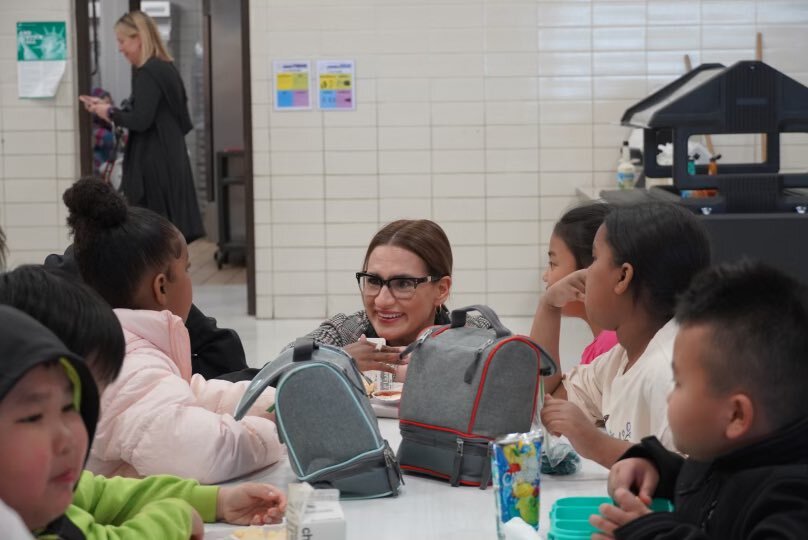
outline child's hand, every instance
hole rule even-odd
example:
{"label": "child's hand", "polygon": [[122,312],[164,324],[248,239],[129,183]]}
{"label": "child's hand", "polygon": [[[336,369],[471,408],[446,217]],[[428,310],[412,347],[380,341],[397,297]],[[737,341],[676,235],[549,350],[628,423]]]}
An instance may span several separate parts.
{"label": "child's hand", "polygon": [[557,436],[562,435],[566,436],[575,450],[583,457],[590,457],[593,451],[592,447],[595,443],[598,432],[594,424],[578,406],[566,400],[553,397],[547,394],[540,414],[542,423],[550,433]]}
{"label": "child's hand", "polygon": [[286,506],[286,496],[276,487],[269,484],[253,483],[244,483],[231,486],[222,486],[217,497],[217,519],[231,524],[248,525],[260,525],[280,522],[284,514]]}
{"label": "child's hand", "polygon": [[600,515],[592,515],[589,519],[590,524],[602,533],[592,535],[592,540],[605,540],[613,537],[614,530],[644,515],[651,513],[650,509],[643,500],[626,489],[622,488],[618,488],[614,494],[614,500],[617,504],[617,506],[610,504],[603,504],[599,506]]}
{"label": "child's hand", "polygon": [[581,269],[571,273],[556,282],[547,289],[544,296],[544,301],[556,308],[561,308],[569,303],[577,301],[583,302],[585,297],[585,288],[587,269]]}
{"label": "child's hand", "polygon": [[659,482],[659,472],[651,461],[641,458],[628,458],[615,463],[610,470],[608,482],[608,491],[610,496],[614,497],[617,490],[621,488],[637,494],[646,505],[650,505],[652,496]]}
{"label": "child's hand", "polygon": [[192,508],[191,522],[191,531],[190,540],[203,540],[204,536],[204,522],[200,515],[196,510],[197,509]]}

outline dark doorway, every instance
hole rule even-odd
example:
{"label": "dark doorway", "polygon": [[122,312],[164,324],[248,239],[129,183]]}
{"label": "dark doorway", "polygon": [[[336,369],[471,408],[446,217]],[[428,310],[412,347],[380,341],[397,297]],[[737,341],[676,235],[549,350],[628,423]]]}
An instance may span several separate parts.
{"label": "dark doorway", "polygon": [[[142,9],[154,19],[173,56],[185,84],[194,128],[186,137],[199,199],[209,237],[213,242],[236,244],[241,248],[241,256],[232,258],[228,263],[245,264],[247,268],[247,305],[249,314],[255,314],[255,273],[253,227],[252,140],[249,49],[249,0],[178,0],[141,2],[137,0],[75,1],[78,84],[79,94],[89,94],[96,86],[107,89],[117,105],[131,92],[131,68],[118,52],[113,27],[116,20],[128,10]],[[93,174],[93,127],[89,115],[79,113],[81,175]],[[226,191],[228,201],[222,201],[221,164],[223,152],[241,155],[237,169],[241,182]],[[230,177],[236,168],[230,167]]]}

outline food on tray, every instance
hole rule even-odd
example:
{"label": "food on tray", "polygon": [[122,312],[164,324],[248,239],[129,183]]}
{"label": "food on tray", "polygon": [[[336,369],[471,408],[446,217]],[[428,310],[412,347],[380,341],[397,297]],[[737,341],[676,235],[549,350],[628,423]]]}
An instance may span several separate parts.
{"label": "food on tray", "polygon": [[234,540],[286,540],[287,536],[285,527],[281,528],[249,527],[237,529],[231,534],[230,538]]}
{"label": "food on tray", "polygon": [[373,397],[385,401],[397,401],[401,399],[401,390],[386,390],[373,393]]}
{"label": "food on tray", "polygon": [[364,385],[365,391],[367,396],[372,396],[376,389],[376,383],[365,376],[363,376],[362,379]]}

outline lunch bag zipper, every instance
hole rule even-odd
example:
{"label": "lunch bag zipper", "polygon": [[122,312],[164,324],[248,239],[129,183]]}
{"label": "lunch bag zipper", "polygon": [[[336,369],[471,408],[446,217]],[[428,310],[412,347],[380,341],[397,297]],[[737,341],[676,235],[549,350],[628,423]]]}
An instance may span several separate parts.
{"label": "lunch bag zipper", "polygon": [[374,450],[372,454],[363,456],[349,463],[330,467],[324,471],[319,471],[300,479],[313,484],[325,481],[335,482],[341,479],[353,476],[356,471],[367,469],[367,464],[378,464],[384,466],[390,488],[389,492],[376,495],[372,497],[355,497],[359,499],[380,497],[392,494],[397,497],[397,481],[404,484],[400,468],[393,452],[386,440],[380,449]]}
{"label": "lunch bag zipper", "polygon": [[[430,446],[436,446],[454,450],[454,456],[451,475],[449,477],[452,486],[457,487],[460,483],[463,459],[467,455],[490,457],[490,442],[487,438],[477,437],[465,437],[446,432],[442,432],[438,430],[430,431],[425,428],[412,427],[405,424],[400,426],[403,438],[408,439],[414,442]],[[485,489],[490,478],[490,468],[486,459],[481,475],[480,489]],[[422,429],[430,434],[418,432]]]}

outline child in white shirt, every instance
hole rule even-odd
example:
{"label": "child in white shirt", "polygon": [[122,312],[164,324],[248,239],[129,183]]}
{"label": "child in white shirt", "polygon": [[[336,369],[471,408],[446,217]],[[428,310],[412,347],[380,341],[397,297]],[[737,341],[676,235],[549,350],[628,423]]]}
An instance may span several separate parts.
{"label": "child in white shirt", "polygon": [[[695,274],[710,264],[709,242],[702,226],[690,211],[671,203],[651,202],[613,208],[596,234],[593,246],[593,262],[586,272],[585,301],[587,316],[601,328],[616,330],[619,344],[587,365],[577,366],[565,376],[562,384],[559,376],[548,378],[545,383],[548,394],[541,414],[542,422],[551,433],[566,435],[578,453],[609,468],[634,443],[653,434],[672,449],[672,443],[666,417],[666,398],[672,386],[672,350],[677,328],[672,320],[677,296],[686,289]],[[598,429],[597,424],[605,425],[605,432]]]}

